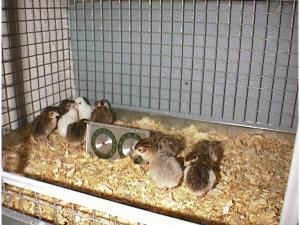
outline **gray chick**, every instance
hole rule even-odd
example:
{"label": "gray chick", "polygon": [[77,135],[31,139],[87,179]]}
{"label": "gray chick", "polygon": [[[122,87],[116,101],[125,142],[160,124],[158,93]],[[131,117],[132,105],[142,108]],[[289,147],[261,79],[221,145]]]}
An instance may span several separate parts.
{"label": "gray chick", "polygon": [[68,125],[66,139],[69,144],[74,146],[78,146],[81,147],[85,140],[86,131],[87,127],[87,119],[82,119],[78,121],[70,124]]}
{"label": "gray chick", "polygon": [[35,140],[40,141],[47,141],[48,137],[54,130],[56,128],[59,114],[55,111],[54,110],[50,110],[50,111],[43,112],[37,117],[35,119],[32,124],[31,131],[31,133]]}
{"label": "gray chick", "polygon": [[111,124],[114,122],[114,115],[110,104],[108,100],[104,99],[95,102],[95,108],[92,113],[91,117],[91,121],[96,122]]}
{"label": "gray chick", "polygon": [[134,157],[132,158],[140,157],[149,163],[149,167],[148,174],[150,177],[159,187],[167,189],[172,188],[178,186],[181,181],[183,174],[182,168],[176,158],[162,151],[157,151],[149,146],[144,142],[139,142],[135,145],[134,152]]}

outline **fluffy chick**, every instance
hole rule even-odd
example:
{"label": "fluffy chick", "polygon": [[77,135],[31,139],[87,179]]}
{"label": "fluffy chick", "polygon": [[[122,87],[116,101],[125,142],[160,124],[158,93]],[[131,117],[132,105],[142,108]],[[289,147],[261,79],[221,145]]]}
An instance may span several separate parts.
{"label": "fluffy chick", "polygon": [[181,153],[184,148],[185,148],[185,144],[184,139],[180,137],[176,137],[171,135],[167,135],[161,134],[156,139],[156,145],[157,151],[165,152],[166,153],[172,156],[176,156]]}
{"label": "fluffy chick", "polygon": [[204,140],[196,143],[192,148],[192,152],[185,157],[185,161],[190,161],[196,158],[200,160],[202,164],[206,164],[206,165],[215,169],[218,169],[220,165],[220,162],[223,157],[223,148],[221,142],[217,141],[212,141]]}
{"label": "fluffy chick", "polygon": [[78,121],[70,124],[69,123],[67,130],[66,139],[69,144],[76,145],[80,145],[84,143],[85,139],[87,124],[88,119],[82,119]]}
{"label": "fluffy chick", "polygon": [[184,183],[189,190],[194,194],[201,197],[203,196],[213,188],[217,181],[216,176],[213,170],[210,168],[200,163],[196,163],[188,166],[184,169]]}
{"label": "fluffy chick", "polygon": [[86,99],[88,98],[83,97],[79,97],[75,99],[76,107],[78,111],[79,115],[79,119],[88,119],[88,121],[91,117],[92,111],[93,111],[91,106],[90,105],[88,100]]}
{"label": "fluffy chick", "polygon": [[48,137],[53,131],[56,128],[57,124],[57,118],[59,115],[56,111],[50,110],[51,111],[43,112],[33,121],[31,129],[31,133],[35,140],[40,141],[44,141],[48,139]]}
{"label": "fluffy chick", "polygon": [[59,106],[50,106],[46,107],[43,111],[45,112],[50,111],[57,111],[55,112],[59,113],[59,117],[60,117],[69,111],[71,107],[71,105],[75,103],[75,101],[70,99],[65,99],[60,102]]}
{"label": "fluffy chick", "polygon": [[207,192],[211,190],[217,182],[217,176],[214,170],[220,169],[217,167],[221,159],[221,154],[223,154],[223,149],[221,146],[220,142],[215,141],[211,141],[204,140],[206,141],[201,141],[194,145],[192,151],[184,157],[184,163],[185,167],[184,172],[184,181],[185,185],[189,188],[192,193],[198,196],[204,196]]}
{"label": "fluffy chick", "polygon": [[114,115],[111,108],[109,101],[105,99],[103,99],[99,101],[96,101],[94,110],[93,111],[91,117],[91,121],[97,122],[104,123],[112,124],[114,121]]}
{"label": "fluffy chick", "polygon": [[72,103],[68,112],[61,117],[58,121],[57,128],[58,132],[61,136],[66,138],[67,136],[67,134],[68,126],[73,123],[79,120],[78,111],[75,107],[75,103]]}
{"label": "fluffy chick", "polygon": [[167,135],[158,132],[154,133],[150,136],[151,137],[141,139],[137,144],[136,146],[141,146],[147,149],[151,149],[154,151],[158,152],[162,152],[170,156],[176,156],[185,148],[185,144],[183,139],[171,135]]}
{"label": "fluffy chick", "polygon": [[151,148],[146,147],[137,143],[134,148],[135,154],[134,158],[141,157],[149,163],[149,167],[148,174],[150,177],[159,187],[169,189],[167,188],[172,188],[178,186],[182,178],[183,174],[182,168],[176,158],[164,152],[157,151]]}

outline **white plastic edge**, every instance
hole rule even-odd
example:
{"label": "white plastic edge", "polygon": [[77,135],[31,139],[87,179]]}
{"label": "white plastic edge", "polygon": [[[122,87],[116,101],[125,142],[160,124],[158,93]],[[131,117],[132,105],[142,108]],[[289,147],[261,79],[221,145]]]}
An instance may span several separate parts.
{"label": "white plastic edge", "polygon": [[299,199],[299,191],[298,187],[299,177],[299,154],[300,142],[299,138],[300,138],[299,134],[297,133],[296,137],[296,141],[294,149],[293,157],[290,169],[287,187],[284,199],[284,202],[283,207],[281,212],[280,225],[297,225],[299,221],[298,222]]}
{"label": "white plastic edge", "polygon": [[2,171],[2,182],[8,184],[33,191],[42,194],[65,201],[71,203],[80,205],[93,210],[96,210],[113,215],[129,221],[137,223],[138,222],[143,224],[154,225],[197,225],[194,223],[164,215],[137,208],[123,204],[111,201],[83,193],[47,183],[24,177],[16,174],[6,172]]}

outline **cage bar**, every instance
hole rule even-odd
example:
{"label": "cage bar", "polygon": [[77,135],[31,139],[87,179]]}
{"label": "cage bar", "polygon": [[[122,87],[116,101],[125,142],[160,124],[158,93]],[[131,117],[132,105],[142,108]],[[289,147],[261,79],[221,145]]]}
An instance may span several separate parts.
{"label": "cage bar", "polygon": [[[79,59],[79,52],[80,54],[78,42],[79,41],[78,34],[78,28],[77,11],[77,0],[73,0],[74,10],[75,24],[76,40],[76,46],[77,62],[77,79],[78,91],[78,95],[81,96],[81,88],[80,81],[79,64],[80,60]],[[48,6],[47,9],[48,11]]]}
{"label": "cage bar", "polygon": [[143,106],[142,105],[142,58],[143,54],[141,53],[143,52],[142,47],[143,47],[142,42],[143,33],[141,32],[143,31],[142,28],[143,28],[142,23],[142,0],[139,0],[139,22],[140,36],[139,42],[140,40],[140,57],[139,74],[140,74],[139,77],[139,107]]}
{"label": "cage bar", "polygon": [[160,53],[159,64],[160,66],[159,70],[159,74],[158,91],[158,109],[162,108],[161,107],[161,86],[162,70],[162,32],[163,34],[162,25],[162,0],[159,0],[160,8]]}
{"label": "cage bar", "polygon": [[106,73],[105,68],[106,68],[105,65],[105,53],[104,48],[105,50],[104,45],[104,26],[103,19],[104,21],[103,10],[103,0],[100,0],[101,6],[101,25],[102,41],[102,68],[103,74],[102,72],[103,79],[102,86],[103,84],[102,91],[102,95],[105,99],[107,95],[106,94],[106,88],[105,84],[106,86],[105,71]]}
{"label": "cage bar", "polygon": [[151,67],[152,63],[152,0],[149,0],[148,5],[149,3],[149,17],[148,21],[149,23],[149,27],[150,45],[149,62],[149,85],[148,102],[148,108],[151,108],[151,104],[152,88],[152,71]]}
{"label": "cage bar", "polygon": [[263,54],[261,66],[260,73],[259,86],[258,93],[258,97],[256,107],[256,114],[255,121],[258,122],[259,108],[259,106],[261,98],[262,80],[263,79],[264,69],[265,55],[266,45],[268,30],[269,18],[270,2],[271,1],[267,0],[266,13],[266,22],[265,27],[266,25],[264,36],[265,38],[263,48]]}
{"label": "cage bar", "polygon": [[244,9],[244,1],[241,1],[241,6],[240,23],[240,28],[239,32],[240,36],[239,43],[238,51],[237,66],[236,73],[235,86],[234,99],[232,115],[232,120],[235,120],[236,102],[237,98],[237,93],[239,81],[240,80],[239,77],[240,64],[241,50],[241,45],[242,37],[241,39],[243,29],[243,25]]}
{"label": "cage bar", "polygon": [[250,80],[252,68],[253,52],[254,35],[255,31],[256,7],[256,1],[254,0],[253,3],[253,14],[252,21],[251,38],[251,47],[250,56],[249,67],[249,71],[246,86],[246,90],[245,105],[243,115],[244,120],[246,120],[247,114],[248,105],[249,87]]}
{"label": "cage bar", "polygon": [[[168,100],[169,100],[168,108],[169,112],[171,112],[171,108],[172,94],[171,89],[172,91],[172,78],[173,80],[172,72],[173,64],[172,57],[170,57],[170,66],[169,83],[169,96]],[[171,37],[170,54],[172,56],[173,54],[173,24],[174,26],[173,21],[174,17],[173,10],[173,0],[170,0],[170,4],[171,27]]]}
{"label": "cage bar", "polygon": [[111,89],[112,91],[111,96],[111,100],[113,104],[114,102],[114,72],[114,44],[113,46],[114,38],[112,26],[112,19],[113,15],[112,10],[113,10],[112,5],[112,0],[110,0],[110,27],[111,43],[111,72],[112,70],[111,75]]}
{"label": "cage bar", "polygon": [[130,51],[129,61],[130,69],[130,76],[129,91],[130,95],[129,104],[132,105],[132,94],[133,96],[132,89],[133,84],[132,77],[132,54],[133,56],[132,51],[132,14],[131,10],[132,12],[131,5],[131,0],[128,0],[129,8],[129,25],[128,29],[129,33]]}
{"label": "cage bar", "polygon": [[207,29],[207,4],[208,4],[207,0],[205,0],[205,13],[204,30],[204,39],[203,48],[202,65],[202,74],[201,85],[200,102],[200,115],[204,114],[203,113],[203,96],[204,92],[203,92],[205,76],[205,69],[206,51],[206,47]]}
{"label": "cage bar", "polygon": [[293,128],[294,126],[295,119],[295,115],[297,111],[297,106],[296,108],[298,101],[298,84],[297,87],[296,91],[294,104],[293,108],[293,112],[292,116],[291,123],[290,127]]}
{"label": "cage bar", "polygon": [[[210,116],[213,117],[214,108],[215,92],[216,73],[216,71],[217,61],[216,59],[214,62],[214,68],[213,79],[212,86],[211,103]],[[216,24],[217,24],[216,29],[215,48],[215,58],[217,59],[218,55],[218,48],[219,24],[219,16],[220,6],[220,2],[221,1],[217,0],[217,7]]]}
{"label": "cage bar", "polygon": [[273,67],[273,73],[271,89],[270,94],[270,99],[268,105],[268,111],[267,122],[269,125],[270,121],[272,107],[272,104],[274,91],[275,77],[277,69],[276,64],[277,64],[278,56],[279,41],[280,37],[281,29],[282,9],[283,5],[282,1],[280,0],[280,7],[279,24],[277,36],[277,39],[275,55],[275,63]]}
{"label": "cage bar", "polygon": [[196,2],[197,1],[193,0],[193,20],[192,37],[192,51],[191,68],[191,76],[189,86],[189,113],[191,113],[192,109],[192,87],[193,89],[192,83],[194,79],[194,66],[195,46],[195,27],[196,9]]}
{"label": "cage bar", "polygon": [[281,101],[280,113],[279,126],[283,125],[282,124],[283,111],[284,105],[285,102],[284,102],[286,95],[286,90],[289,73],[289,69],[291,53],[292,44],[292,40],[294,32],[294,28],[293,30],[295,19],[296,5],[296,1],[294,0],[293,5],[293,11],[291,23],[290,27],[291,31],[290,33],[288,53],[288,58],[287,62],[286,71],[284,79],[283,95]]}
{"label": "cage bar", "polygon": [[229,53],[231,32],[231,18],[232,4],[232,0],[229,0],[228,3],[229,7],[228,28],[227,48],[226,59],[225,68],[224,87],[223,92],[222,107],[221,118],[224,119],[225,104],[226,98],[226,93],[227,81],[228,63]]}
{"label": "cage bar", "polygon": [[120,27],[119,25],[120,37],[120,46],[121,52],[120,50],[121,55],[120,60],[120,72],[121,76],[120,79],[121,87],[120,85],[121,100],[121,104],[123,104],[123,34],[122,27],[123,25],[122,20],[123,22],[122,13],[122,4],[121,0],[119,0],[119,15],[120,21],[119,23]]}
{"label": "cage bar", "polygon": [[185,1],[183,0],[181,2],[182,11],[181,12],[181,18],[182,22],[181,29],[181,54],[180,75],[180,79],[179,96],[179,112],[181,112],[182,93],[183,77],[183,69],[184,47],[184,22],[185,14],[184,16]]}

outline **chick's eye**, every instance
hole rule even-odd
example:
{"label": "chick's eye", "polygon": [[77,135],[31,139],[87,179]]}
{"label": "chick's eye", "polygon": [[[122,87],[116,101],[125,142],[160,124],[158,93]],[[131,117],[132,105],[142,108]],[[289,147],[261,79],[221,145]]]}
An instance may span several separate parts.
{"label": "chick's eye", "polygon": [[142,153],[145,151],[144,148],[138,148],[138,151]]}

